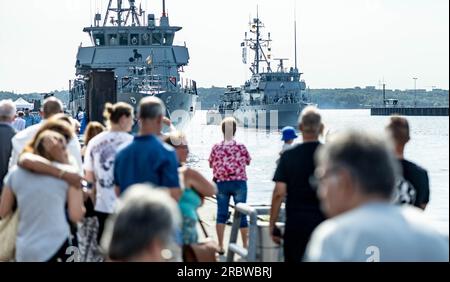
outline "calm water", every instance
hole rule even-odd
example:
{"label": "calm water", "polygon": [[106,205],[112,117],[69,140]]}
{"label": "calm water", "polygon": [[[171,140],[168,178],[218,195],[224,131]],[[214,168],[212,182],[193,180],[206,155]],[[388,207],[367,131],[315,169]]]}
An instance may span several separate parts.
{"label": "calm water", "polygon": [[[411,140],[405,151],[407,158],[419,164],[427,169],[429,174],[431,190],[430,201],[426,212],[439,229],[448,234],[449,229],[449,117],[408,117],[411,128]],[[248,178],[248,202],[254,204],[264,204],[269,205],[274,184],[271,180],[273,176],[276,166],[275,162],[282,145],[280,131],[271,132],[264,130],[237,128],[237,140],[244,143],[247,147],[252,157],[252,162],[247,170]],[[212,179],[212,172],[207,161],[212,145],[222,140],[221,127],[213,125],[206,125],[206,111],[199,111],[187,129],[188,138],[191,152],[190,161],[191,165],[197,168],[208,177]],[[350,128],[364,129],[382,134],[389,118],[385,116],[370,116],[370,110],[322,110],[323,116],[327,128],[333,133]]]}

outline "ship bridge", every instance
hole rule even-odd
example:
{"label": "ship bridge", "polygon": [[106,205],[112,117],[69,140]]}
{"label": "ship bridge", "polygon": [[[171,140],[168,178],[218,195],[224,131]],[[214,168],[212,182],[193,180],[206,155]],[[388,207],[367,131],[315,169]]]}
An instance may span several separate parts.
{"label": "ship bridge", "polygon": [[165,10],[165,1],[163,0],[163,12],[158,25],[154,14],[146,14],[141,7],[137,8],[134,0],[129,0],[127,6],[120,0],[116,0],[116,5],[112,6],[114,1],[110,0],[107,11],[103,20],[101,14],[96,13],[94,25],[83,29],[91,38],[92,46],[79,46],[76,63],[77,75],[84,75],[92,69],[99,68],[110,68],[115,70],[116,75],[120,77],[127,75],[129,68],[144,63],[153,67],[155,72],[168,76],[178,76],[178,72],[189,63],[189,53],[187,47],[173,45],[176,32],[180,31],[183,27],[170,26],[168,16]]}

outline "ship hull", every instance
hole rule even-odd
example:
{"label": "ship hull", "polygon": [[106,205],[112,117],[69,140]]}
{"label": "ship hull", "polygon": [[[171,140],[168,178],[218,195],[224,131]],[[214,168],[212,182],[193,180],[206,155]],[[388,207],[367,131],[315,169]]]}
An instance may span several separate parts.
{"label": "ship hull", "polygon": [[277,104],[267,105],[241,106],[237,111],[224,111],[226,112],[211,111],[207,113],[207,124],[220,124],[223,118],[231,116],[235,118],[238,124],[238,126],[250,128],[276,129],[280,129],[286,126],[291,126],[296,127],[298,123],[298,119],[301,112],[307,104],[300,103],[298,104]]}
{"label": "ship hull", "polygon": [[193,116],[195,111],[194,107],[196,95],[188,93],[180,92],[169,91],[151,95],[143,93],[128,93],[130,92],[119,93],[117,96],[117,102],[124,102],[128,103],[134,107],[137,113],[138,104],[139,105],[140,100],[146,97],[153,96],[160,98],[164,103],[166,107],[166,116],[170,118],[173,124],[177,129],[181,130],[185,128]]}

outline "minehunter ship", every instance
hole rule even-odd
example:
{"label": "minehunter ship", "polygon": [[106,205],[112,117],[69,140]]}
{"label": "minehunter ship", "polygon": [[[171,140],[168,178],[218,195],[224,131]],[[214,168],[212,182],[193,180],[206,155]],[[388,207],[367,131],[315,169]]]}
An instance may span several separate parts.
{"label": "minehunter ship", "polygon": [[238,88],[229,86],[227,90],[220,98],[221,104],[207,113],[207,124],[218,124],[225,116],[234,116],[240,126],[260,128],[281,128],[285,126],[295,126],[300,113],[305,106],[311,105],[302,91],[306,88],[305,82],[299,78],[302,76],[297,67],[297,53],[295,50],[295,66],[289,69],[285,68],[284,63],[287,59],[282,58],[272,59],[278,62],[277,70],[273,70],[271,64],[272,60],[271,55],[271,43],[270,32],[267,36],[267,40],[263,38],[262,29],[265,27],[258,16],[250,24],[250,37],[245,32],[245,38],[241,45],[243,53],[243,63],[247,65],[247,53],[248,47],[254,54],[254,59],[251,65],[250,70],[252,74],[250,80],[246,81],[244,85]]}
{"label": "minehunter ship", "polygon": [[184,67],[189,64],[189,52],[186,46],[173,45],[176,32],[180,31],[183,27],[171,26],[166,12],[165,1],[162,1],[162,14],[158,25],[154,14],[146,15],[141,6],[137,7],[135,1],[110,0],[103,21],[101,14],[96,13],[94,25],[83,29],[89,35],[93,46],[79,46],[76,62],[76,79],[70,83],[70,98],[69,109],[74,116],[79,111],[85,111],[88,115],[90,120],[100,120],[104,102],[113,102],[124,101],[136,107],[141,99],[148,96],[156,96],[163,100],[167,109],[167,113],[176,127],[183,127],[189,120],[194,111],[195,100],[197,93],[196,82],[180,77]]}

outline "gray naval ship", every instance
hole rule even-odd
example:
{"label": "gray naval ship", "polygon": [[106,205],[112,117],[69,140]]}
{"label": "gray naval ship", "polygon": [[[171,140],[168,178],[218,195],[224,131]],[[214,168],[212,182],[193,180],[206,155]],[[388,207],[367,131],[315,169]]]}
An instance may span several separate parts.
{"label": "gray naval ship", "polygon": [[[270,32],[264,39],[262,31],[265,26],[258,16],[250,23],[250,36],[245,32],[245,40],[241,43],[243,63],[247,65],[247,53],[248,47],[254,54],[254,59],[251,65],[250,70],[252,74],[250,80],[246,81],[244,85],[240,87],[236,87],[228,86],[227,90],[220,98],[220,105],[207,112],[207,124],[218,124],[225,116],[234,116],[240,126],[259,128],[272,128],[277,129],[287,126],[295,126],[300,113],[304,107],[313,104],[308,102],[304,92],[306,85],[304,81],[300,79],[301,75],[297,67],[296,35],[295,38],[295,66],[289,69],[285,68],[284,63],[287,59],[282,58],[274,59],[271,58],[271,43]],[[271,63],[273,60],[279,62],[276,71],[272,68]]]}
{"label": "gray naval ship", "polygon": [[86,112],[89,120],[102,120],[103,107],[105,102],[113,102],[124,101],[136,107],[143,97],[154,96],[161,98],[165,103],[168,115],[176,127],[183,127],[189,120],[194,111],[195,100],[197,93],[196,82],[180,77],[184,66],[188,65],[189,59],[189,53],[187,47],[173,45],[176,32],[181,31],[181,27],[170,25],[165,5],[165,0],[162,1],[162,13],[158,26],[154,14],[146,15],[141,6],[137,7],[135,1],[110,0],[104,19],[98,12],[95,16],[95,22],[93,26],[84,28],[84,32],[88,33],[92,42],[92,46],[85,47],[80,45],[76,60],[76,79],[70,82],[70,100],[68,108],[72,115],[76,115],[80,111]]}

